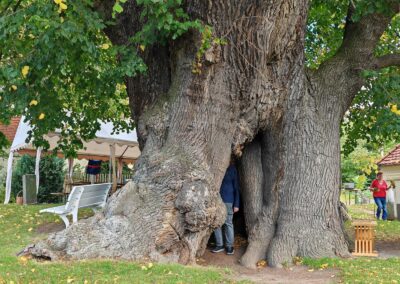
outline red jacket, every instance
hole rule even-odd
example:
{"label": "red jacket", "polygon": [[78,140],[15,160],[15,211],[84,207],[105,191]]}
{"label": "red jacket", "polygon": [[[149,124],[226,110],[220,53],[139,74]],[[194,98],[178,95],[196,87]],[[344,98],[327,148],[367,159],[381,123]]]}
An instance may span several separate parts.
{"label": "red jacket", "polygon": [[378,183],[380,182],[376,179],[372,181],[371,188],[378,188],[378,190],[377,191],[373,191],[373,197],[386,197],[386,192],[388,188],[387,183],[383,180],[381,184]]}

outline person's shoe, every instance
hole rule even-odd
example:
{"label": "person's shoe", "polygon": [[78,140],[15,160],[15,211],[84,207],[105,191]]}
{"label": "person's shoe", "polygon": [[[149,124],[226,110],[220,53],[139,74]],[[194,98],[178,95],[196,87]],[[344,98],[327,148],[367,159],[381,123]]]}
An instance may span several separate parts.
{"label": "person's shoe", "polygon": [[226,254],[229,255],[233,255],[234,254],[234,250],[233,247],[227,247],[226,250]]}
{"label": "person's shoe", "polygon": [[217,253],[221,252],[225,250],[223,246],[217,246],[210,251],[213,253]]}

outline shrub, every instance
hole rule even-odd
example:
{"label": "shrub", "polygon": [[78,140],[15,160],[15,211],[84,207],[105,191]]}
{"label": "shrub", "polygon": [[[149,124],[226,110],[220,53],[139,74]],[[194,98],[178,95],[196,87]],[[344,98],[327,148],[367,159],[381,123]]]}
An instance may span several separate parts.
{"label": "shrub", "polygon": [[[64,160],[53,156],[46,156],[41,158],[40,165],[40,183],[38,197],[38,202],[57,202],[57,197],[50,194],[50,193],[55,192],[62,192],[63,188],[64,174]],[[22,179],[23,175],[28,174],[34,174],[35,164],[35,158],[28,155],[23,155],[18,161],[15,168],[13,175],[12,182],[12,193],[14,197],[22,190]]]}
{"label": "shrub", "polygon": [[5,186],[2,184],[0,184],[0,203],[3,203],[5,199]]}

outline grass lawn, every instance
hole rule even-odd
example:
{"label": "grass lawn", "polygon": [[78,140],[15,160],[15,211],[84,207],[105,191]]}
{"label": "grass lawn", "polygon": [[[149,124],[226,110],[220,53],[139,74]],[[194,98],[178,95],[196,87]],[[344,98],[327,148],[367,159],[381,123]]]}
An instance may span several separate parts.
{"label": "grass lawn", "polygon": [[[38,214],[39,210],[50,205],[27,206],[0,205],[0,283],[149,283],[233,283],[228,277],[230,272],[222,269],[216,269],[196,267],[187,267],[179,265],[171,265],[128,262],[124,261],[97,260],[62,262],[38,262],[22,257],[18,258],[14,255],[28,244],[46,237],[46,234],[38,234],[37,229],[40,225],[48,223],[61,222],[59,218],[51,214]],[[304,259],[298,262],[310,266],[310,270],[333,268],[341,270],[341,283],[400,283],[400,258],[385,259],[371,258],[355,258],[349,259],[325,258],[323,259]],[[400,241],[400,221],[378,221],[376,232],[378,241]],[[353,219],[373,219],[372,212],[374,208],[372,204],[348,206]],[[88,216],[91,212],[83,210],[80,214],[80,218]],[[350,223],[347,229],[352,230]]]}
{"label": "grass lawn", "polygon": [[[51,214],[38,214],[40,209],[52,206],[36,205],[27,206],[7,205],[0,205],[0,283],[230,283],[234,282],[226,278],[229,272],[213,269],[187,267],[179,265],[170,265],[143,263],[136,263],[124,261],[114,261],[98,260],[66,262],[39,262],[21,257],[17,258],[15,254],[27,245],[39,239],[47,237],[44,234],[40,235],[36,233],[36,228],[42,224],[54,222],[62,222],[59,218]],[[79,215],[88,215],[90,211],[84,211]]]}
{"label": "grass lawn", "polygon": [[348,259],[331,258],[313,259],[304,259],[302,263],[309,266],[313,269],[318,269],[335,268],[341,270],[342,282],[343,283],[400,283],[400,258],[385,259],[369,258],[360,258]]}
{"label": "grass lawn", "polygon": [[[377,220],[376,235],[377,240],[399,240],[400,243],[400,221],[387,221]],[[352,205],[348,207],[349,212],[353,219],[375,220],[374,214],[374,210],[376,210],[376,206],[373,204],[364,204],[362,205]],[[347,224],[351,225],[351,223]]]}
{"label": "grass lawn", "polygon": [[[345,259],[334,258],[312,259],[303,259],[301,263],[307,265],[314,269],[318,269],[335,268],[341,270],[342,282],[345,283],[400,283],[400,258],[394,258],[384,259],[364,257],[357,258]],[[376,241],[396,241],[400,242],[400,221],[377,221],[376,234]],[[374,204],[366,204],[362,205],[352,205],[348,206],[349,212],[353,219],[365,219],[374,220]],[[349,229],[351,234],[353,230],[350,221],[346,226],[348,231]]]}

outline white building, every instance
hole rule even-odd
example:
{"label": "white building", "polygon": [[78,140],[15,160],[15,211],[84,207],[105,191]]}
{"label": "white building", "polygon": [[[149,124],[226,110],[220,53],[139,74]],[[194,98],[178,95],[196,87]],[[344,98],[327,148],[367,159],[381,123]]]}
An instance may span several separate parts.
{"label": "white building", "polygon": [[399,219],[400,215],[400,144],[391,151],[385,156],[377,163],[380,169],[383,173],[383,176],[386,181],[394,181],[396,185],[396,189],[394,190],[395,200],[394,208],[393,209],[395,218]]}

